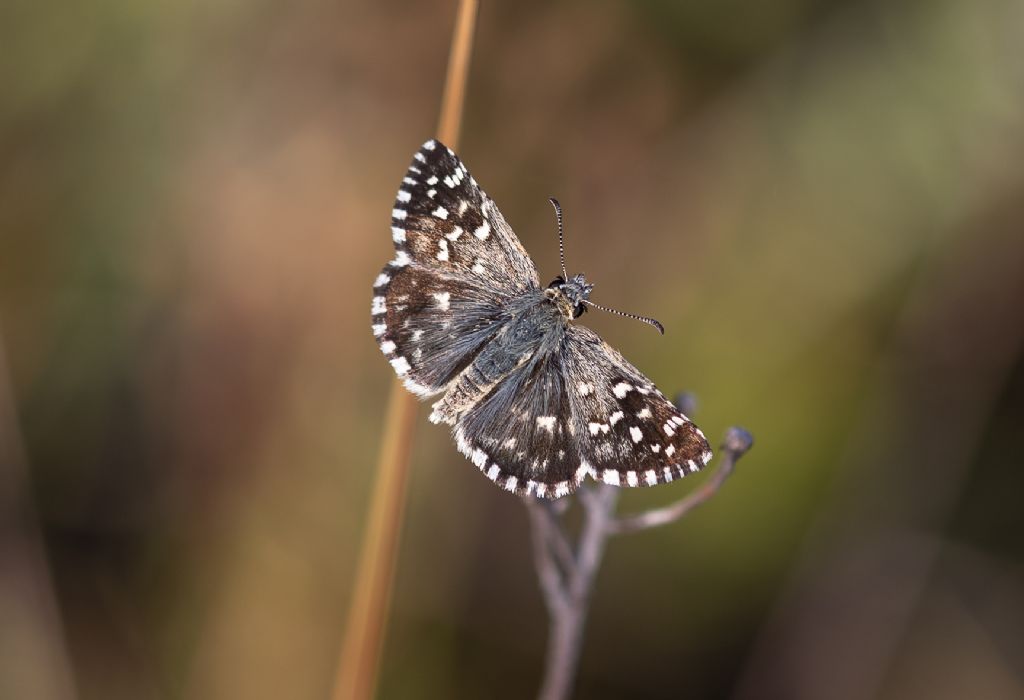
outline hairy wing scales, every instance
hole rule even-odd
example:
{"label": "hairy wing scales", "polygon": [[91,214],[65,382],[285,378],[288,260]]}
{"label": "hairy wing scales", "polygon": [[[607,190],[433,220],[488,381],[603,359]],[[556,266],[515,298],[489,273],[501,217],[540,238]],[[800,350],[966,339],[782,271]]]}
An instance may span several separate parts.
{"label": "hairy wing scales", "polygon": [[379,346],[399,376],[410,390],[423,398],[438,393],[467,365],[504,322],[501,310],[492,297],[478,288],[459,280],[443,277],[432,271],[388,264],[378,277],[371,306],[372,328]]}

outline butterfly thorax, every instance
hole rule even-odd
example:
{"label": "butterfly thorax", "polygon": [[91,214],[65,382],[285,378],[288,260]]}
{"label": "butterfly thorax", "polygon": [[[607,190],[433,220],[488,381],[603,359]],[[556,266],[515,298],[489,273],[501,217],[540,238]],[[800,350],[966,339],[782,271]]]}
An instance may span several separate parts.
{"label": "butterfly thorax", "polygon": [[545,297],[553,303],[567,320],[577,318],[586,312],[585,302],[588,298],[594,286],[587,283],[583,274],[579,274],[567,281],[560,276],[555,278],[545,291]]}

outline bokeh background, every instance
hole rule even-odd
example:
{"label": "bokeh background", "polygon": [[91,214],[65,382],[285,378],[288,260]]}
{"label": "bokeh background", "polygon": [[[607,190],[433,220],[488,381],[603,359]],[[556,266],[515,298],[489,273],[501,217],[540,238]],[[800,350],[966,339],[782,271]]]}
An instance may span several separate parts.
{"label": "bokeh background", "polygon": [[[551,194],[566,208],[569,267],[596,281],[595,301],[660,318],[668,330],[663,338],[646,326],[593,312],[584,319],[670,393],[687,388],[701,399],[697,419],[711,437],[741,423],[758,441],[724,491],[682,523],[613,541],[599,578],[582,661],[578,698],[1024,698],[1024,354],[1024,5],[1012,0],[668,0],[527,2],[481,7],[460,153],[531,251],[545,279],[558,272]],[[455,2],[110,0],[79,3],[12,1],[0,8],[0,599],[0,696],[7,698],[327,698],[334,678],[391,375],[369,332],[370,284],[391,253],[387,213],[412,152],[434,133]],[[485,480],[422,413],[416,437],[412,480],[380,687],[381,698],[530,698],[540,678],[547,623],[530,556],[524,508]],[[663,504],[692,490],[700,479],[624,494],[626,510]]]}

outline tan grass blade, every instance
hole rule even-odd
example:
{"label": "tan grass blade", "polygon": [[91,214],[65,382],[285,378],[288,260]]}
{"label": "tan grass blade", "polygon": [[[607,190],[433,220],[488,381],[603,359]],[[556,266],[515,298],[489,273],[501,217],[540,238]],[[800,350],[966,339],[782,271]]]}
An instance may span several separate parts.
{"label": "tan grass blade", "polygon": [[[391,388],[373,495],[368,515],[352,600],[339,661],[337,677],[333,695],[334,700],[364,700],[374,696],[405,505],[410,454],[417,412],[417,402],[403,387],[398,379],[394,379]],[[437,133],[438,138],[453,149],[457,148],[478,3],[474,0],[461,0],[455,25]]]}

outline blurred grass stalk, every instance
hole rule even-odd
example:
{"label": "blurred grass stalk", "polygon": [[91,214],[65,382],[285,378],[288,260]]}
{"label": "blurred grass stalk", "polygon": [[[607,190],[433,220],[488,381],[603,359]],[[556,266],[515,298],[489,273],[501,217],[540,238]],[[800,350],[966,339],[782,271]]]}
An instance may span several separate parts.
{"label": "blurred grass stalk", "polygon": [[0,528],[0,619],[4,620],[0,633],[0,693],[1,698],[41,697],[70,700],[79,696],[41,524],[33,501],[28,459],[19,425],[16,399],[7,361],[4,338],[0,332],[0,513],[4,513],[4,521]]}
{"label": "blurred grass stalk", "polygon": [[[405,502],[410,454],[417,411],[417,402],[396,377],[392,384],[381,448],[376,471],[376,481],[369,511],[338,668],[338,673],[333,696],[336,700],[362,700],[374,694],[389,605]],[[437,138],[453,149],[457,148],[478,6],[477,0],[460,0],[453,37],[439,119]]]}

